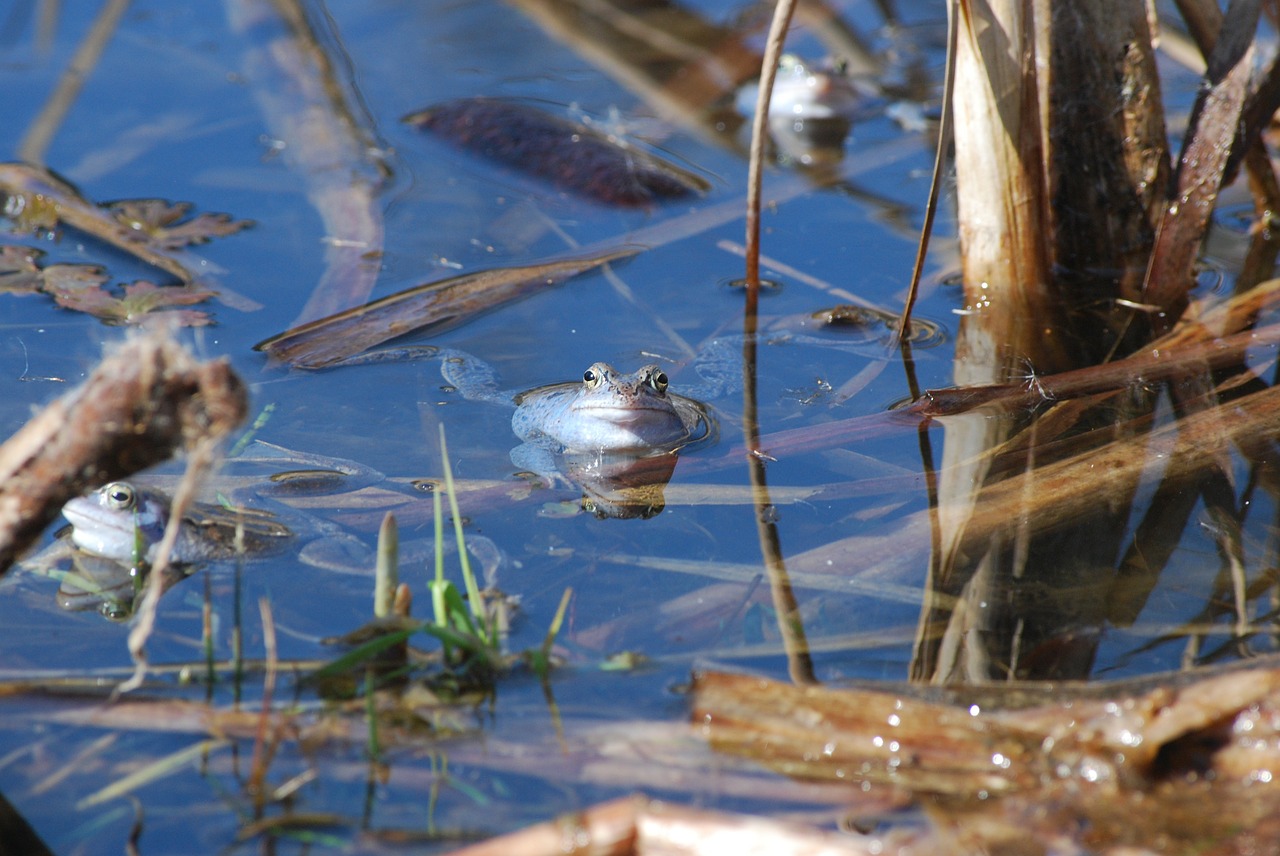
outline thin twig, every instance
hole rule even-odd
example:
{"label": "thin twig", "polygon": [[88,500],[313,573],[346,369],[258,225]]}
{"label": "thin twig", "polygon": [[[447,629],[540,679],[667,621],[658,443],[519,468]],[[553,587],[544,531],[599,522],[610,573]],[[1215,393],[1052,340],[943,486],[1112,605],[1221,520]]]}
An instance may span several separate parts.
{"label": "thin twig", "polygon": [[121,18],[128,7],[130,0],[107,0],[86,37],[79,47],[60,79],[57,87],[23,137],[17,149],[17,158],[27,163],[43,165],[48,147],[79,93],[85,80],[97,64],[107,44],[115,32]]}
{"label": "thin twig", "polygon": [[758,300],[759,275],[759,250],[762,177],[766,134],[772,91],[785,38],[797,0],[779,0],[776,6],[767,39],[753,119],[749,162],[746,225],[746,283],[749,304]]}
{"label": "thin twig", "polygon": [[948,6],[947,60],[945,69],[942,108],[939,123],[937,145],[929,195],[908,293],[895,335],[895,344],[909,341],[911,315],[918,296],[919,284],[922,274],[936,213],[942,174],[948,142],[951,134],[952,112],[952,94],[954,83],[956,55],[958,11],[954,0]]}
{"label": "thin twig", "polygon": [[165,530],[157,549],[156,558],[150,569],[143,598],[135,614],[135,622],[128,636],[128,647],[135,664],[135,671],[132,677],[117,688],[116,695],[129,692],[139,687],[146,676],[148,663],[145,646],[154,628],[160,598],[165,590],[164,580],[169,568],[171,555],[188,509],[194,501],[200,484],[211,473],[218,458],[218,453],[223,436],[201,437],[193,450],[186,470],[173,497]]}
{"label": "thin twig", "polygon": [[790,676],[796,684],[814,684],[815,678],[797,602],[787,574],[774,515],[776,511],[769,497],[760,445],[756,388],[759,275],[759,218],[765,130],[772,89],[785,36],[796,4],[795,0],[778,0],[768,36],[754,117],[749,169],[746,250],[746,296],[744,312],[743,375],[743,428],[754,503],[753,508],[760,545],[769,579],[779,629],[787,655]]}

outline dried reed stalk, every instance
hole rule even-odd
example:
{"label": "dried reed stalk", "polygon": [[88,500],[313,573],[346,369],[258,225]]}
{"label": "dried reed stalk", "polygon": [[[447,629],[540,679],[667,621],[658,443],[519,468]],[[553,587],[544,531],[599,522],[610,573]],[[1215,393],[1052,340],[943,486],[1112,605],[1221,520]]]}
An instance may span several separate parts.
{"label": "dried reed stalk", "polygon": [[[1096,302],[1136,297],[1161,200],[1166,162],[1150,38],[1143,0],[1084,0],[1078,3],[958,0],[954,103],[957,192],[966,307],[957,338],[955,380],[961,385],[1014,382],[1020,375],[1059,372],[1094,362],[1114,348],[1128,330],[1125,316],[1096,311]],[[1023,428],[1029,414],[1011,413],[1002,418],[949,419],[932,529],[934,545],[927,589],[937,597],[923,608],[913,674],[919,678],[987,680],[1005,674],[1019,647],[1051,632],[1052,616],[1039,628],[1007,613],[1005,594],[1035,566],[1060,577],[1107,564],[1093,559],[1116,554],[1117,522],[1080,521],[1095,536],[1077,544],[1071,569],[1053,567],[1058,548],[1033,533],[1039,522],[1018,514],[996,528],[986,522],[984,493],[993,459],[986,453]],[[1129,485],[1108,484],[1108,490],[1130,495],[1139,473],[1128,471]],[[1026,470],[1038,465],[1033,442],[1024,448]],[[1039,499],[1027,492],[1015,509]],[[1018,481],[1026,492],[1034,483]]]}

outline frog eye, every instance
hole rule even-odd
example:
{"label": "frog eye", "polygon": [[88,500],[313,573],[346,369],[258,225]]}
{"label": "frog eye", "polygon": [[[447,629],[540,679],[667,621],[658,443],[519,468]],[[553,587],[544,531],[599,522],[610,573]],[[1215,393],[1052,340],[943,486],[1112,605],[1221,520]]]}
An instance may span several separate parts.
{"label": "frog eye", "polygon": [[648,380],[651,387],[657,392],[662,393],[666,391],[669,384],[669,380],[666,374],[658,369],[650,373]]}
{"label": "frog eye", "polygon": [[116,482],[108,485],[101,490],[107,505],[114,509],[121,510],[128,510],[134,507],[136,496],[135,491],[131,485],[121,482]]}
{"label": "frog eye", "polygon": [[583,382],[589,386],[594,386],[599,382],[600,376],[594,367],[586,370],[583,374]]}

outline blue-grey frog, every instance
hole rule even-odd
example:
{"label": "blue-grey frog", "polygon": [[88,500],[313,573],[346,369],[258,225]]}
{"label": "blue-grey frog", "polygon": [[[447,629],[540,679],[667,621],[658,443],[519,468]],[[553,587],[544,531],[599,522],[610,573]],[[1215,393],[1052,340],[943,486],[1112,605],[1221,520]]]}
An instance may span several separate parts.
{"label": "blue-grey frog", "polygon": [[[63,515],[72,526],[70,540],[78,548],[92,555],[113,560],[122,564],[141,562],[153,565],[160,541],[169,519],[170,498],[157,491],[127,481],[118,481],[107,484],[87,495],[72,499],[63,506]],[[169,559],[177,565],[232,558],[238,554],[257,554],[283,548],[294,533],[270,513],[246,509],[233,510],[206,503],[195,503],[187,510]]]}
{"label": "blue-grey frog", "polygon": [[[446,381],[465,398],[515,407],[511,428],[524,444],[544,453],[591,453],[637,457],[669,453],[715,438],[718,429],[715,416],[705,404],[692,396],[671,391],[667,374],[658,365],[647,365],[632,373],[622,373],[606,363],[598,361],[585,370],[581,380],[545,385],[522,391],[500,389],[493,369],[486,362],[459,350],[441,350],[441,372]],[[511,453],[518,466],[529,455],[518,448]],[[706,386],[711,395],[724,385]]]}

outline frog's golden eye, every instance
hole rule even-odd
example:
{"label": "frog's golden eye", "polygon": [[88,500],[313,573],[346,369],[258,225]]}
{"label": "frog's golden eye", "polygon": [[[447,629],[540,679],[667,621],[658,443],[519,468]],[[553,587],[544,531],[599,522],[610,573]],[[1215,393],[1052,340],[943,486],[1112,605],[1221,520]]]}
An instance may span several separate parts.
{"label": "frog's golden eye", "polygon": [[132,486],[123,482],[116,482],[108,485],[101,490],[107,505],[116,510],[131,510],[135,505],[136,495]]}
{"label": "frog's golden eye", "polygon": [[583,374],[583,382],[590,386],[597,384],[600,378],[598,373],[593,367],[586,370]]}
{"label": "frog's golden eye", "polygon": [[669,384],[669,380],[666,374],[660,370],[656,370],[649,374],[649,384],[657,392],[662,393],[666,391]]}

